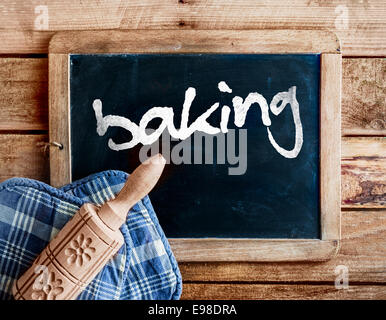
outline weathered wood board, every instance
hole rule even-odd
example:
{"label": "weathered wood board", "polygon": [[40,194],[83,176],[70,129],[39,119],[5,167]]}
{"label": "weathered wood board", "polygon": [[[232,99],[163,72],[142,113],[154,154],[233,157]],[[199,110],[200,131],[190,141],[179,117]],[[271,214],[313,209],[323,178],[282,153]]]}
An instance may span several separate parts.
{"label": "weathered wood board", "polygon": [[[90,0],[50,1],[47,5],[30,1],[20,1],[6,0],[2,2],[2,18],[0,22],[0,37],[2,45],[0,49],[1,53],[46,53],[49,41],[55,31],[72,30],[91,30],[114,29],[118,30],[137,29],[158,29],[162,30],[173,29],[187,30],[202,29],[244,30],[249,29],[294,29],[329,30],[335,32],[342,40],[342,54],[348,56],[384,56],[386,48],[385,20],[386,8],[383,0],[368,0],[364,1],[350,0],[346,1],[296,0],[291,2],[271,0],[260,2],[249,0],[238,1],[172,0],[162,1],[162,4],[156,4],[151,0],[136,0],[132,1],[106,0],[97,2]],[[43,5],[43,8],[35,8]]]}
{"label": "weathered wood board", "polygon": [[259,300],[263,299],[284,300],[290,299],[313,300],[346,300],[351,299],[366,300],[370,299],[377,300],[386,300],[386,286],[356,285],[352,285],[346,290],[338,290],[332,285],[321,284],[317,285],[291,284],[270,285],[266,284],[209,284],[211,285],[201,283],[195,284],[185,283],[182,299],[201,299],[206,296],[206,299],[221,300],[237,299],[244,300]]}

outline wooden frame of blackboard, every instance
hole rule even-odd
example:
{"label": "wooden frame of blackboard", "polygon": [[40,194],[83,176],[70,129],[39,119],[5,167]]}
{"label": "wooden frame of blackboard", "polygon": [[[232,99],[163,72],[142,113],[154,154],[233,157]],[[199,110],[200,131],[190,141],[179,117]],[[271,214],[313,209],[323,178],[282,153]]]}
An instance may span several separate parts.
{"label": "wooden frame of blackboard", "polygon": [[320,120],[320,199],[321,239],[219,239],[215,238],[193,239],[168,239],[178,261],[323,261],[332,258],[339,251],[340,231],[340,122],[341,66],[340,44],[336,35],[328,31],[306,30],[177,30],[140,30],[114,31],[101,31],[58,32],[52,39],[49,46],[49,133],[50,141],[60,142],[63,148],[50,147],[50,181],[53,186],[60,186],[71,182],[71,160],[69,104],[69,54],[138,53],[247,53],[251,54],[272,53],[321,53]]}

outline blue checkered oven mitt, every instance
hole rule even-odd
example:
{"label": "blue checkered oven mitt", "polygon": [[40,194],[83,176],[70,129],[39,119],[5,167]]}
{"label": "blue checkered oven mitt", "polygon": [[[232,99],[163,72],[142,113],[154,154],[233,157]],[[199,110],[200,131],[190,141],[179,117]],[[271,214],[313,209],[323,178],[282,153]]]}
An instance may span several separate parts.
{"label": "blue checkered oven mitt", "polygon": [[[127,178],[128,174],[118,171],[105,171],[88,177],[58,189],[37,181],[23,178],[13,178],[0,184],[0,299],[12,299],[11,290],[14,281],[26,271],[37,256],[86,201],[99,205],[113,198],[122,188]],[[159,223],[148,196],[146,196],[131,209],[126,222],[120,229],[126,241],[118,253],[102,270],[80,295],[78,299],[92,299],[96,300],[113,299],[179,299],[182,289],[182,284],[180,272],[165,235]]]}

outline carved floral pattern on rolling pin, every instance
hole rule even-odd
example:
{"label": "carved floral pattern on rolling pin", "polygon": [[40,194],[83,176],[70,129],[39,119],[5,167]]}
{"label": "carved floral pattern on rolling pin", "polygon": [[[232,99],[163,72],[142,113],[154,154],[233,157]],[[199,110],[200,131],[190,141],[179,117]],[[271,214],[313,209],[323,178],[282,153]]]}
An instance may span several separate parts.
{"label": "carved floral pattern on rolling pin", "polygon": [[45,278],[45,274],[43,270],[42,269],[42,273],[38,278],[39,284],[35,286],[37,288],[33,291],[32,295],[32,299],[35,300],[55,300],[64,290],[62,286],[62,280],[60,279],[55,279],[55,272],[50,272]]}
{"label": "carved floral pattern on rolling pin", "polygon": [[68,256],[67,263],[70,265],[76,264],[78,266],[82,266],[84,262],[89,262],[91,259],[92,255],[95,251],[95,248],[90,246],[92,242],[92,238],[86,238],[85,240],[84,234],[80,234],[77,238],[71,241],[71,248],[67,248],[65,251],[66,256]]}

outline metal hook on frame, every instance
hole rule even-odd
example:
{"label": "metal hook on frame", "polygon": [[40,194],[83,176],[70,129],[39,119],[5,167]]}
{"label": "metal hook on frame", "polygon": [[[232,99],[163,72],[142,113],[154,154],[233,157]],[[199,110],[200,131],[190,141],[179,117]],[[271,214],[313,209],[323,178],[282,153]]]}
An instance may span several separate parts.
{"label": "metal hook on frame", "polygon": [[46,142],[44,145],[44,153],[46,153],[48,148],[51,147],[55,147],[59,149],[60,150],[64,149],[63,148],[63,144],[60,143],[55,141],[51,141],[53,142]]}

